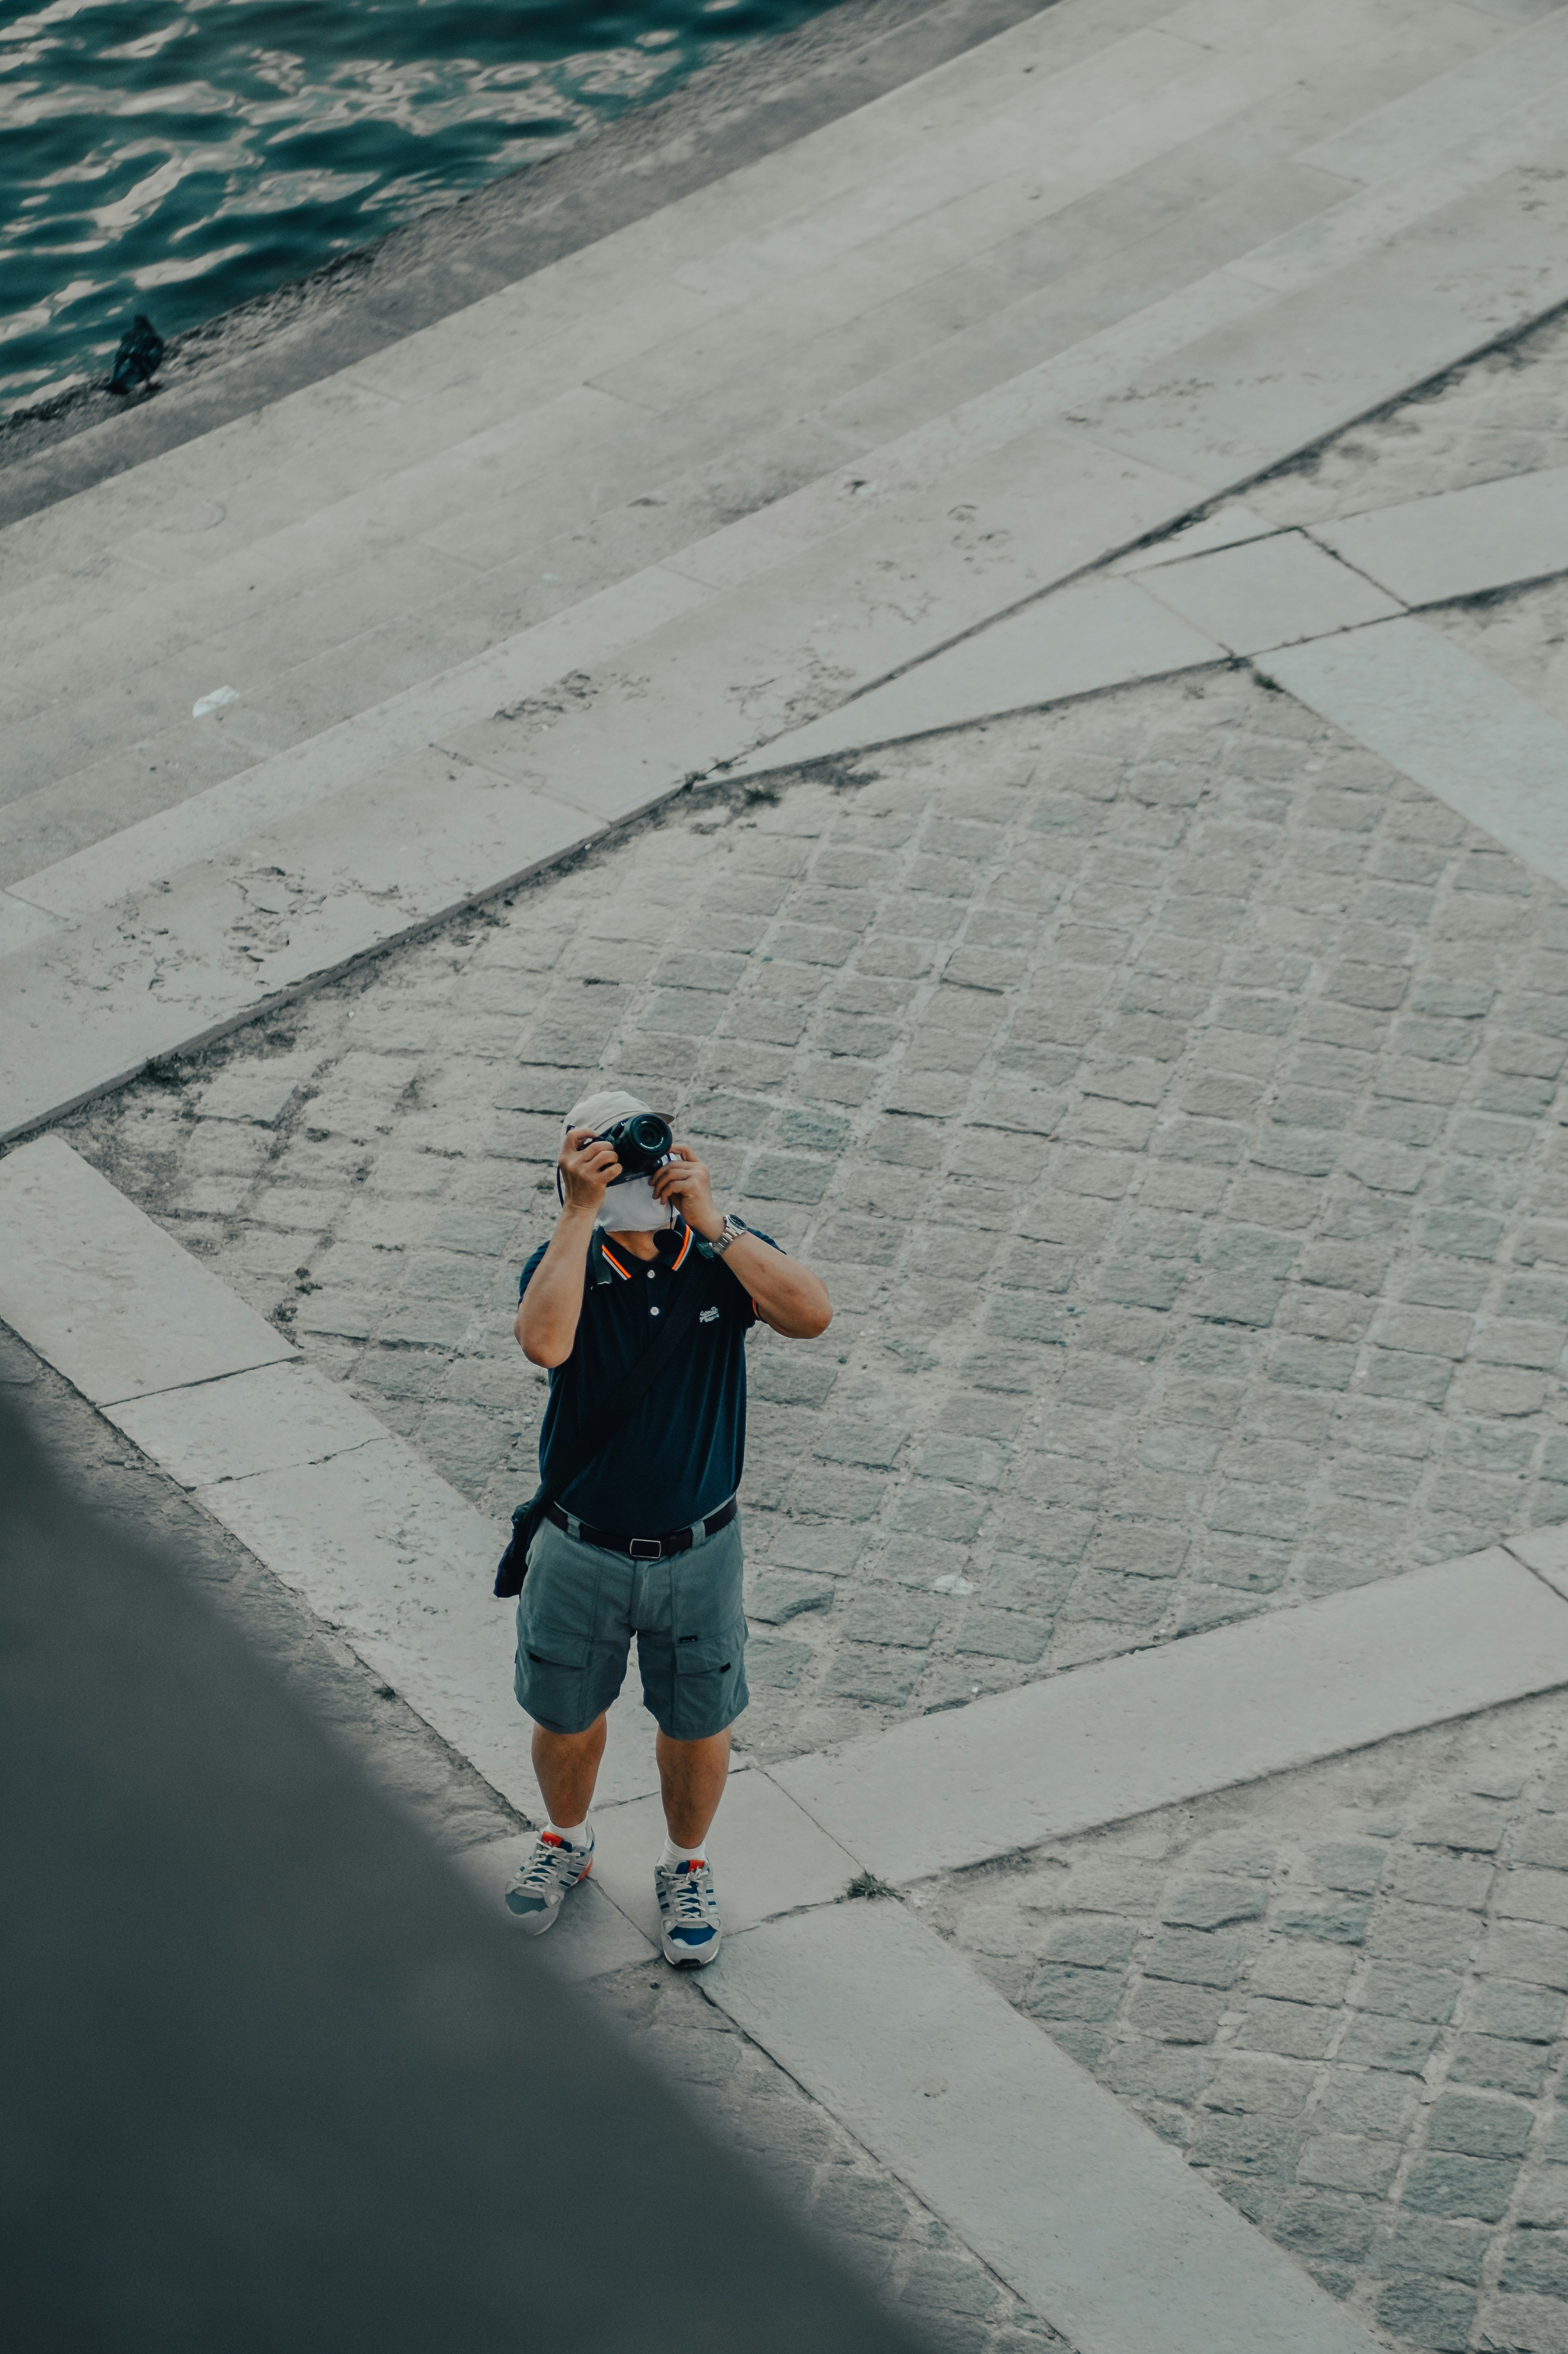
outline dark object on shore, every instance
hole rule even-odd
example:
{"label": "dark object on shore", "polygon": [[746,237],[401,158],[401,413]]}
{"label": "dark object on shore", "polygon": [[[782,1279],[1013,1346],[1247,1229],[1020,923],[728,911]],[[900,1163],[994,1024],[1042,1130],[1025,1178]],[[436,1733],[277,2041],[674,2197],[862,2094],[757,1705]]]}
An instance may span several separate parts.
{"label": "dark object on shore", "polygon": [[[733,2154],[589,2006],[476,1902],[394,1798],[371,1788],[263,1657],[251,1652],[143,1533],[90,1518],[65,1491],[22,1418],[0,1394],[0,2084],[5,2084],[5,2342],[30,2354],[590,2354],[635,2346],[641,2354],[916,2354],[908,2337],[762,2190]],[[567,2254],[587,2231],[596,2241],[590,2278]]]}
{"label": "dark object on shore", "polygon": [[136,387],[150,383],[160,364],[166,346],[145,314],[136,314],[131,326],[121,338],[107,387],[113,394],[125,398]]}

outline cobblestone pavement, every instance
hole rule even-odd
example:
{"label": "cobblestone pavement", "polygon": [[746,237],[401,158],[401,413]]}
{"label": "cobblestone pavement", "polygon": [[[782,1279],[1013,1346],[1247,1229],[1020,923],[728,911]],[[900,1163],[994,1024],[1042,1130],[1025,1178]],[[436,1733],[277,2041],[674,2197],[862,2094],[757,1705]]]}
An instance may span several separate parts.
{"label": "cobblestone pavement", "polygon": [[919,1909],[965,1947],[989,1978],[1168,2137],[1230,2200],[1396,2345],[1504,2354],[1561,2354],[1568,2346],[1568,2107],[1558,2107],[1568,2048],[1568,1706],[1557,1694],[948,1879]]}
{"label": "cobblestone pavement", "polygon": [[775,1753],[1248,1612],[1323,1594],[1568,1515],[1568,1445],[1552,1375],[1568,1336],[1568,1163],[1554,1107],[1568,1034],[1568,920],[1559,894],[1290,701],[1236,672],[1150,687],[878,755],[874,783],[798,782],[770,805],[700,805],[322,995],[285,1025],[81,1115],[73,1140],[482,1503],[498,1512],[524,1489],[541,1394],[509,1335],[517,1263],[549,1225],[556,1119],[589,1069],[618,1070],[667,1105],[710,1150],[723,1193],[827,1272],[840,1313],[821,1344],[757,1347],[748,1497],[757,1699],[747,1739]]}

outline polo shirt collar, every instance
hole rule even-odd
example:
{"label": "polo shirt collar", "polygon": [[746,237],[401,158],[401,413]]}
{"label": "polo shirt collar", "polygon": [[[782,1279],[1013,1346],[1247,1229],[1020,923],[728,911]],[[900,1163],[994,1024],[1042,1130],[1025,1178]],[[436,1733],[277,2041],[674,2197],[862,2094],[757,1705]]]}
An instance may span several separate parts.
{"label": "polo shirt collar", "polygon": [[[630,1282],[635,1267],[628,1254],[623,1254],[609,1242],[605,1229],[594,1229],[592,1278],[596,1284],[612,1283],[616,1278]],[[693,1246],[695,1232],[679,1216],[674,1228],[656,1238],[656,1248],[663,1258],[667,1248],[674,1253],[667,1261],[670,1273],[677,1271],[684,1265]]]}

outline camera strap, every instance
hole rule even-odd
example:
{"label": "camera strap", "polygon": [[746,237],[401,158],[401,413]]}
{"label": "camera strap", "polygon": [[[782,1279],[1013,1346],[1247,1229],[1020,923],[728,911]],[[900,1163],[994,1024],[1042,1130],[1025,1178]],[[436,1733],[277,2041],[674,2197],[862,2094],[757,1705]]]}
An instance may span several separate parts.
{"label": "camera strap", "polygon": [[567,1451],[527,1503],[514,1511],[512,1537],[497,1568],[493,1591],[500,1599],[519,1595],[526,1574],[528,1549],[548,1507],[572,1484],[630,1416],[693,1329],[704,1301],[704,1287],[689,1278],[656,1336],[581,1426]]}

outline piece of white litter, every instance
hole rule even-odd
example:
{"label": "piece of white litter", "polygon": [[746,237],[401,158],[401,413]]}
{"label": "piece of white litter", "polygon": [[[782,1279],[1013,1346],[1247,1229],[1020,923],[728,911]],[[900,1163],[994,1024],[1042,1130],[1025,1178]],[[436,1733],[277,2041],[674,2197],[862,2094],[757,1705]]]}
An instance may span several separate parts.
{"label": "piece of white litter", "polygon": [[956,1595],[967,1595],[975,1590],[973,1583],[955,1572],[944,1575],[934,1581],[933,1590],[939,1593]]}
{"label": "piece of white litter", "polygon": [[228,684],[212,691],[196,701],[193,707],[192,717],[198,719],[240,699],[239,693]]}

